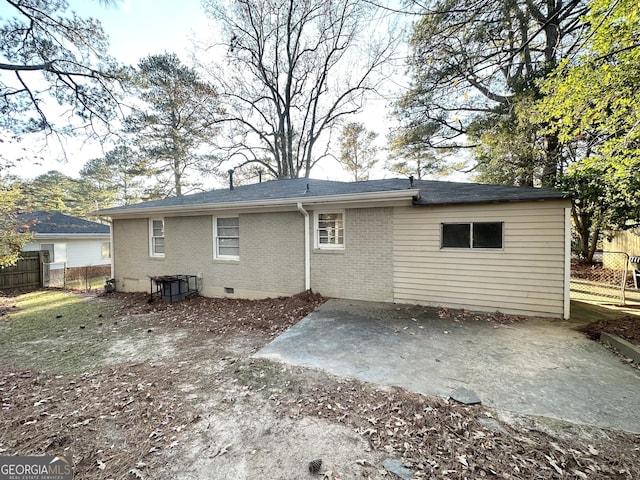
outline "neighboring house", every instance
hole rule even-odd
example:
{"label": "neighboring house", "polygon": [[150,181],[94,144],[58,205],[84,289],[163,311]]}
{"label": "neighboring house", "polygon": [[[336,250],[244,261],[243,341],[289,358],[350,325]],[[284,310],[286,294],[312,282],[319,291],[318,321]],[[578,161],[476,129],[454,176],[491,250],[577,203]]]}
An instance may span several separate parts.
{"label": "neighboring house", "polygon": [[114,274],[117,291],[149,291],[149,276],[178,274],[197,275],[201,281],[201,292],[204,296],[251,298],[291,295],[309,288],[327,297],[454,307],[476,310],[557,317],[569,317],[570,201],[554,190],[505,186],[402,179],[377,180],[351,183],[292,178],[102,210],[96,213],[113,219]]}
{"label": "neighboring house", "polygon": [[111,261],[110,229],[109,225],[89,221],[79,218],[55,212],[34,212],[20,214],[18,218],[20,230],[35,233],[33,242],[22,247],[24,251],[48,250],[50,263],[66,264],[67,268],[103,265],[109,265]]}

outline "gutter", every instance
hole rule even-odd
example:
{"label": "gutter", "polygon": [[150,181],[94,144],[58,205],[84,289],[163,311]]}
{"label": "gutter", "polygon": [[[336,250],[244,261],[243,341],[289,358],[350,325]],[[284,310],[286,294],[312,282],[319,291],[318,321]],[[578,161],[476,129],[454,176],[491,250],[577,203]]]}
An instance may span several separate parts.
{"label": "gutter", "polygon": [[131,208],[97,210],[95,214],[101,216],[107,216],[113,218],[123,218],[157,214],[165,216],[178,213],[200,212],[214,210],[236,210],[267,207],[289,207],[302,203],[306,205],[324,205],[336,203],[341,203],[345,204],[354,203],[397,200],[412,200],[419,195],[419,189],[399,190],[324,196],[310,197],[281,198],[256,201],[256,200],[240,202],[231,201],[216,203],[207,203],[192,205],[177,205]]}
{"label": "gutter", "polygon": [[58,239],[79,240],[109,238],[111,232],[99,233],[41,233],[35,232],[34,239],[39,240],[48,240],[46,239],[54,240]]}
{"label": "gutter", "polygon": [[299,211],[304,217],[304,225],[305,231],[304,238],[305,246],[304,244],[305,268],[305,291],[309,291],[311,288],[311,281],[310,274],[311,276],[310,253],[310,223],[309,212],[305,210],[301,202],[297,202],[297,207]]}

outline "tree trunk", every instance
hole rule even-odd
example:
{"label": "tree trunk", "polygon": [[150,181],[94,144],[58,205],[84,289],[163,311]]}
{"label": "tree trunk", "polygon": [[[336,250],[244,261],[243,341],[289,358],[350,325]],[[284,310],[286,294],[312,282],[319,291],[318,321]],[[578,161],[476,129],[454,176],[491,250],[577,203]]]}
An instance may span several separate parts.
{"label": "tree trunk", "polygon": [[560,156],[560,143],[557,134],[547,134],[545,137],[545,161],[543,166],[542,177],[541,179],[543,187],[551,187],[555,186],[556,178],[558,171]]}
{"label": "tree trunk", "polygon": [[578,208],[574,202],[572,205],[572,215],[574,222],[574,227],[578,237],[577,253],[581,262],[587,261],[590,242],[589,215],[583,212],[578,212],[579,206]]}
{"label": "tree trunk", "polygon": [[173,169],[174,171],[174,176],[175,190],[176,196],[181,196],[182,194],[181,183],[180,164],[180,160],[178,159],[174,159]]}
{"label": "tree trunk", "polygon": [[593,264],[593,259],[597,246],[601,231],[599,227],[595,227],[593,230],[588,251],[587,262],[589,265]]}

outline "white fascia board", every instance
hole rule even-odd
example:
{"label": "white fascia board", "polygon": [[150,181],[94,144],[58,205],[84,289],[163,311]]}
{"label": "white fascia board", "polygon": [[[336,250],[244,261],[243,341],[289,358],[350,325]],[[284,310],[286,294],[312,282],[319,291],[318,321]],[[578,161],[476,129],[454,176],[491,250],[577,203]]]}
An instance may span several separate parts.
{"label": "white fascia board", "polygon": [[239,212],[245,210],[268,210],[289,209],[293,211],[298,211],[298,203],[307,206],[340,204],[344,205],[368,203],[373,204],[403,200],[410,202],[415,197],[419,195],[419,189],[400,190],[311,197],[304,196],[292,198],[255,201],[215,203],[183,206],[143,208],[130,209],[120,212],[110,212],[106,210],[95,212],[96,214],[116,219],[158,215],[167,216],[178,214],[194,215],[198,213],[208,213],[212,211],[222,211],[229,210]]}
{"label": "white fascia board", "polygon": [[54,234],[56,233],[45,233],[43,234],[35,233],[34,240],[51,240],[66,239],[70,240],[89,239],[103,239],[108,240],[111,235],[108,233],[80,234],[62,233]]}

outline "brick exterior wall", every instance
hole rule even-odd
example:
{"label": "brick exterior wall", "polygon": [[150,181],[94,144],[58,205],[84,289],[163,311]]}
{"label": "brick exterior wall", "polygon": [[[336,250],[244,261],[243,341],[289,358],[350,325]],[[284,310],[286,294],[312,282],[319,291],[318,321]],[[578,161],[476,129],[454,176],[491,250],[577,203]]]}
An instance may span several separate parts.
{"label": "brick exterior wall", "polygon": [[149,284],[147,275],[159,275],[163,266],[162,262],[156,259],[150,259],[148,234],[149,232],[148,219],[133,219],[115,220],[112,225],[113,243],[112,247],[113,263],[113,273],[116,280],[116,290],[128,292],[149,291]]}
{"label": "brick exterior wall", "polygon": [[236,290],[257,292],[259,296],[289,295],[304,291],[304,218],[298,211],[292,212],[249,214],[240,215],[240,259]]}
{"label": "brick exterior wall", "polygon": [[[393,296],[393,208],[364,208],[362,209],[348,209],[344,211],[345,233],[345,250],[325,250],[313,249],[311,256],[311,288],[325,296],[358,300],[381,301],[392,302]],[[314,229],[313,220],[310,228]]]}
{"label": "brick exterior wall", "polygon": [[304,290],[304,218],[298,211],[290,212],[240,215],[240,261],[214,259],[213,216],[164,217],[165,239],[165,257],[150,257],[149,252],[149,232],[148,219],[114,220],[114,275],[116,279],[116,288],[120,291],[150,291],[149,276],[178,274],[199,275],[202,280],[202,294],[208,296],[232,296],[240,298],[257,298],[294,294]]}

